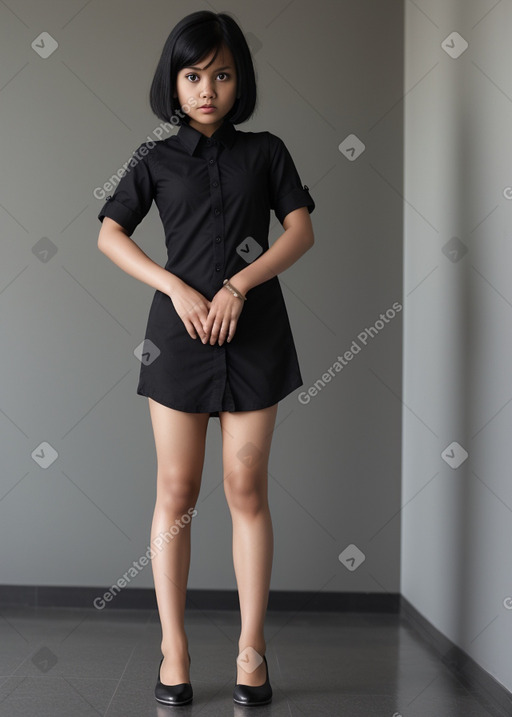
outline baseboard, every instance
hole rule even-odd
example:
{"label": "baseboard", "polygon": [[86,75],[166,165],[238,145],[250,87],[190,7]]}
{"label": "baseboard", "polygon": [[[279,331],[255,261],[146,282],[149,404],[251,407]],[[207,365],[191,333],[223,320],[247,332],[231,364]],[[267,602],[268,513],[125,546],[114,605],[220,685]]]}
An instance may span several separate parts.
{"label": "baseboard", "polygon": [[[496,717],[510,717],[512,713],[512,694],[477,664],[474,660],[439,631],[400,594],[380,593],[349,593],[294,591],[271,591],[269,595],[268,611],[383,613],[396,613],[418,633],[434,649],[440,659],[482,705]],[[0,585],[0,607],[59,607],[109,609],[142,609],[157,610],[155,593],[153,588],[135,588],[117,589],[97,587]],[[187,610],[239,610],[238,592],[234,590],[206,590],[188,589],[186,604]]]}
{"label": "baseboard", "polygon": [[[127,588],[114,590],[108,587],[36,586],[2,585],[0,589],[0,607],[13,606],[40,607],[67,607],[107,609],[144,609],[157,610],[157,605],[154,589],[146,588]],[[398,613],[400,608],[400,594],[378,593],[348,593],[293,591],[271,591],[269,595],[268,611],[368,612]],[[215,610],[239,610],[238,592],[234,590],[209,590],[187,589],[186,609]]]}
{"label": "baseboard", "polygon": [[472,658],[452,642],[438,630],[401,595],[400,602],[400,615],[424,640],[430,644],[441,660],[460,681],[476,700],[496,717],[510,717],[512,713],[512,694],[502,684],[498,682]]}

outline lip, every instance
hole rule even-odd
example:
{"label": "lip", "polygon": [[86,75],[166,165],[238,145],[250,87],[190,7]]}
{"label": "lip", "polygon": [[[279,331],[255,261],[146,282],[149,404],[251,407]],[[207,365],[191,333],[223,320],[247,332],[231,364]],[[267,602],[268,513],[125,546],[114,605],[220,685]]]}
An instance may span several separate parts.
{"label": "lip", "polygon": [[216,111],[216,107],[211,105],[205,105],[200,107],[199,108],[199,109],[206,113],[210,113],[214,111]]}

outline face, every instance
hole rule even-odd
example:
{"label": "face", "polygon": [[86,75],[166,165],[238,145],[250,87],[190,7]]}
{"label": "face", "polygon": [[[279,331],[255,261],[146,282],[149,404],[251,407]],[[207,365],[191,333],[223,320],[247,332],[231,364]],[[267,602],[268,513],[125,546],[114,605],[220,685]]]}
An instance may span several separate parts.
{"label": "face", "polygon": [[189,125],[206,135],[211,136],[221,125],[224,117],[234,105],[236,98],[237,79],[234,58],[228,47],[224,45],[220,49],[214,62],[207,67],[215,54],[214,50],[200,62],[193,66],[184,68],[178,72],[176,82],[177,96],[181,107],[188,105]]}

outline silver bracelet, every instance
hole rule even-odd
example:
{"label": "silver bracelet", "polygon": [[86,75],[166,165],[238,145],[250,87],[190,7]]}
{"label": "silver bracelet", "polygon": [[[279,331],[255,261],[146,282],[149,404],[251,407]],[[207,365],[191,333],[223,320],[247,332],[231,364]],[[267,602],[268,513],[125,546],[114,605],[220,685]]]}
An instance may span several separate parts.
{"label": "silver bracelet", "polygon": [[223,280],[223,286],[229,290],[233,295],[244,300],[245,301],[247,300],[245,296],[238,290],[232,285],[228,279]]}

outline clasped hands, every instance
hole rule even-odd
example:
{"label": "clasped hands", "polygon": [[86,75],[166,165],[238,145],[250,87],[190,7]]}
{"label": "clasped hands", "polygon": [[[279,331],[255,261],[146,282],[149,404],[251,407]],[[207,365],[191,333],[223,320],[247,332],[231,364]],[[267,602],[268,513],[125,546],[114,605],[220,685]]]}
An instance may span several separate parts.
{"label": "clasped hands", "polygon": [[209,342],[212,346],[218,341],[220,347],[225,341],[230,342],[235,334],[238,319],[242,310],[244,301],[234,295],[223,286],[210,301],[199,292],[183,282],[176,288],[170,296],[176,311],[182,320],[190,336],[195,339],[199,337],[203,344]]}

